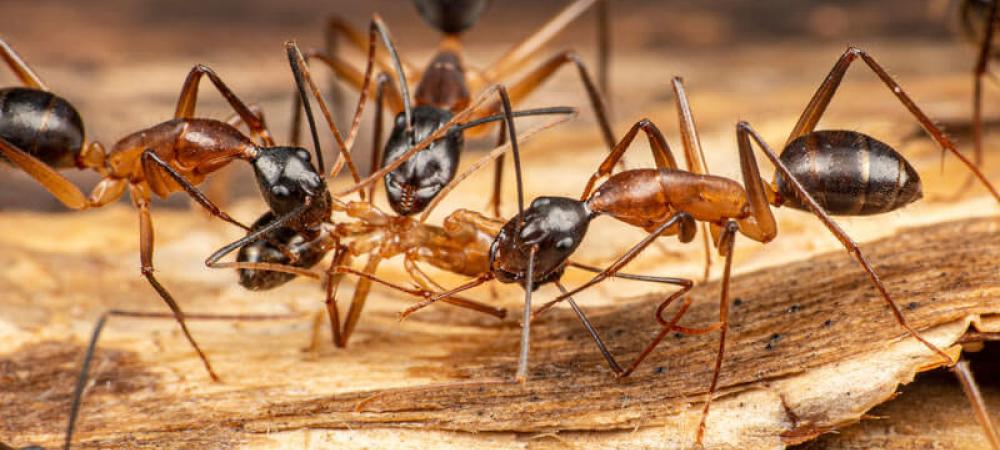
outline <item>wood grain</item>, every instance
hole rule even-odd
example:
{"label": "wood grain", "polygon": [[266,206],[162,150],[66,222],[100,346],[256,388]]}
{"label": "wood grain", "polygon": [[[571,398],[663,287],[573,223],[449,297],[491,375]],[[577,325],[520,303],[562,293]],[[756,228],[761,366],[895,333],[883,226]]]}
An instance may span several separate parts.
{"label": "wood grain", "polygon": [[[715,336],[669,338],[637,374],[621,381],[611,376],[570,312],[559,310],[535,324],[531,381],[523,386],[499,381],[512,376],[518,333],[515,322],[498,323],[439,308],[394,327],[390,312],[379,311],[375,320],[381,329],[360,339],[346,353],[327,348],[317,355],[299,352],[308,327],[301,323],[242,326],[198,324],[195,331],[219,364],[225,383],[209,384],[175,333],[153,333],[162,350],[112,332],[99,354],[93,389],[88,392],[78,443],[84,447],[146,446],[160,448],[221,447],[270,439],[269,433],[309,429],[351,429],[359,439],[385,444],[396,438],[379,432],[386,427],[455,432],[472,433],[498,445],[513,434],[558,433],[559,438],[577,444],[683,446],[690,445],[717,340]],[[738,298],[731,316],[733,327],[722,378],[723,395],[712,409],[707,444],[761,449],[791,443],[858,419],[935,360],[923,347],[904,337],[862,273],[846,255],[838,252],[783,266],[744,274],[733,279],[733,293]],[[913,229],[865,246],[911,321],[938,345],[949,346],[964,333],[969,323],[1000,311],[1000,264],[993,255],[1000,251],[1000,223],[988,217]],[[0,432],[16,443],[58,441],[80,345],[43,340],[19,347],[0,361],[1,399],[6,408]],[[596,326],[608,339],[615,354],[632,355],[657,330],[651,314],[660,296],[649,296],[607,307],[589,308]],[[695,288],[696,304],[686,322],[708,324],[716,312],[717,282]],[[66,268],[79,267],[87,257],[60,256]],[[155,323],[156,330],[170,329],[169,324]],[[188,285],[179,291],[206,288]]]}

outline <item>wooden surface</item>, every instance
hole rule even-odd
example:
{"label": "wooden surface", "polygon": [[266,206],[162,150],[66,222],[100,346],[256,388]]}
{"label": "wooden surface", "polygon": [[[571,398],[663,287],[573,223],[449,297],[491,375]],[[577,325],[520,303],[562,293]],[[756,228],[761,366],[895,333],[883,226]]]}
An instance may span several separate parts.
{"label": "wooden surface", "polygon": [[[454,443],[475,437],[502,447],[521,436],[558,432],[558,439],[581,445],[627,445],[684,446],[690,444],[711,367],[713,336],[672,338],[629,380],[612,378],[571,314],[562,310],[536,323],[531,380],[527,385],[491,382],[512,375],[518,336],[516,322],[481,319],[440,307],[396,326],[392,308],[378,307],[368,313],[358,338],[347,352],[326,347],[317,354],[300,352],[308,337],[308,320],[262,325],[199,324],[194,327],[226,381],[210,384],[169,323],[129,320],[115,321],[96,361],[95,379],[84,406],[78,445],[85,447],[155,446],[164,448],[225,447],[238,443],[295,447],[310,435],[304,429],[350,429],[349,436],[324,435],[323,439],[345,439],[368,445],[386,445],[400,438],[385,426],[437,431],[430,435]],[[733,280],[733,291],[740,300],[731,314],[733,330],[722,379],[723,397],[716,401],[709,424],[708,445],[769,449],[861,418],[869,408],[893,396],[897,384],[908,382],[933,359],[923,347],[905,338],[854,264],[840,252],[776,268],[744,274]],[[998,221],[989,218],[918,228],[866,246],[891,289],[907,306],[907,316],[938,345],[950,346],[974,320],[983,332],[998,329],[995,315],[977,320],[999,310],[996,251],[1000,251]],[[80,346],[46,336],[67,314],[50,310],[33,330],[23,319],[13,324],[28,341],[7,354],[1,363],[6,416],[2,430],[16,443],[38,442],[53,445],[59,438]],[[588,310],[616,354],[631,355],[656,331],[650,316],[659,296],[648,297]],[[216,280],[173,283],[190,310],[204,310],[207,298],[235,294]],[[117,297],[135,289],[127,283],[116,290],[114,277],[133,278],[105,269],[101,283],[81,277],[79,286],[59,298],[73,298],[92,290]],[[697,302],[688,323],[707,323],[715,313],[716,282],[693,290]],[[48,295],[29,295],[32,305],[5,312],[4,317],[27,317],[18,310],[37,310],[37,303],[58,304]],[[13,261],[45,261],[43,252],[3,252]],[[67,268],[86,266],[89,256],[60,255]],[[379,297],[378,301],[404,305],[406,300]],[[4,291],[17,292],[17,285],[6,285]],[[257,307],[244,299],[244,310]]]}
{"label": "wooden surface", "polygon": [[[571,313],[560,309],[537,323],[533,339],[532,380],[526,387],[483,382],[513,375],[518,327],[514,318],[501,322],[442,306],[397,323],[396,314],[413,300],[376,288],[349,350],[337,350],[327,343],[316,353],[302,352],[309,339],[311,319],[249,324],[191,323],[224,381],[212,385],[171,321],[112,319],[101,345],[82,413],[77,444],[84,447],[219,448],[432,447],[682,447],[691,445],[718,337],[668,339],[633,379],[612,379]],[[939,369],[901,388],[927,360],[925,349],[904,338],[863,274],[815,219],[798,211],[778,211],[780,235],[768,246],[737,240],[732,334],[723,376],[724,394],[713,407],[707,440],[713,447],[778,448],[838,425],[838,431],[804,445],[816,448],[912,447],[983,448],[984,441],[952,379]],[[848,42],[870,50],[933,117],[962,117],[968,113],[970,53],[914,8],[901,8],[889,18],[870,5],[840,11],[830,2],[799,10],[785,4],[708,8],[640,1],[618,9],[615,68],[614,104],[617,133],[641,117],[651,117],[680,148],[668,77],[685,76],[712,172],[738,178],[733,124],[749,119],[774,146],[783,141],[806,101]],[[42,1],[1,4],[0,28],[54,87],[81,107],[91,136],[106,142],[169,117],[185,72],[197,61],[213,65],[241,96],[264,107],[279,139],[284,136],[291,80],[280,47],[289,36],[316,45],[320,16],[312,2],[242,8],[207,2],[196,10],[176,2],[116,2],[104,9],[64,2]],[[79,359],[94,320],[107,308],[166,310],[138,272],[136,212],[124,205],[79,214],[42,214],[26,210],[62,210],[21,175],[4,169],[0,185],[0,403],[0,442],[59,445]],[[939,154],[924,138],[906,141],[915,124],[877,80],[859,67],[851,70],[822,127],[861,130],[893,144],[913,162],[924,180],[926,200],[892,215],[840,221],[868,252],[906,313],[942,346],[952,343],[975,317],[998,314],[998,229],[996,204],[976,188],[957,201],[946,200],[965,172],[949,157],[941,170]],[[238,288],[233,273],[203,269],[201,262],[210,251],[240,234],[196,214],[155,206],[158,273],[188,312],[312,313],[323,308],[316,284],[300,280],[273,292],[251,293]],[[584,181],[603,156],[590,113],[583,109],[579,119],[525,144],[527,195],[577,195]],[[652,308],[660,288],[614,280],[577,297],[623,360],[636,353],[654,330]],[[698,278],[701,272],[699,247],[666,240],[665,251],[652,249],[628,266],[631,272]],[[597,220],[577,256],[583,261],[602,266],[643,236],[609,220]],[[406,57],[423,63],[433,42],[411,12],[385,8],[382,2],[370,6],[383,11]],[[529,15],[495,7],[498,13],[470,35],[470,63],[482,67],[506,47],[493,38],[510,34],[503,24]],[[530,106],[586,105],[572,71],[565,71],[528,102]],[[457,207],[482,208],[489,175],[483,173],[455,192],[431,222]],[[245,167],[237,167],[234,185],[249,197],[230,208],[234,216],[249,222],[263,210]],[[717,307],[717,283],[696,288],[690,324],[710,323]],[[475,291],[472,296],[517,311],[523,294],[517,287]],[[590,32],[577,29],[552,48],[577,47],[592,56]],[[993,411],[1000,409],[1000,376],[988,369],[982,382]],[[198,110],[215,119],[229,114],[213,92]],[[806,23],[846,12],[849,19],[834,26],[803,28]],[[344,13],[360,25],[369,12],[355,6],[323,10]],[[397,261],[379,269],[389,279],[406,279]],[[1000,181],[1000,166],[993,151],[987,157],[987,175]],[[629,156],[634,167],[651,163],[644,149]],[[566,284],[582,284],[587,274],[570,272]],[[538,24],[553,11],[537,6]],[[449,286],[462,280],[435,273]],[[541,300],[556,295],[548,288],[538,291]],[[88,187],[94,178],[73,174]],[[509,194],[504,212],[514,212]],[[995,317],[982,326],[996,329]]]}

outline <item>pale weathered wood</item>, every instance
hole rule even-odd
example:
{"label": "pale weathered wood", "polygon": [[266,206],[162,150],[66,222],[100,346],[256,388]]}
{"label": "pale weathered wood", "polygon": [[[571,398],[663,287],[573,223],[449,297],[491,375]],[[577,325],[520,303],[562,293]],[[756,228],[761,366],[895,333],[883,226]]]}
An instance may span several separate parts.
{"label": "pale weathered wood", "polygon": [[[122,341],[123,323],[115,326],[100,355],[81,424],[81,443],[93,446],[217,447],[247,441],[272,446],[260,433],[309,428],[397,427],[491,433],[477,435],[500,446],[510,433],[559,432],[560,438],[579,443],[682,445],[690,442],[713,355],[714,336],[670,338],[641,371],[625,381],[611,378],[570,313],[559,311],[537,324],[531,382],[525,386],[479,382],[512,375],[517,336],[516,324],[508,321],[501,325],[438,308],[397,328],[385,310],[365,318],[374,331],[346,352],[325,349],[315,356],[298,352],[306,333],[306,323],[234,326],[199,324],[195,329],[219,364],[226,383],[211,386],[174,333],[151,335],[169,348],[159,353],[147,342]],[[930,361],[926,350],[907,338],[899,342],[900,331],[854,264],[840,252],[789,265],[741,275],[734,280],[732,292],[742,300],[732,313],[733,331],[722,381],[726,394],[716,405],[709,423],[709,444],[771,448],[801,430],[821,429],[857,420],[869,408],[891,396],[897,383],[910,381],[915,372]],[[1000,310],[997,252],[1000,248],[997,220],[979,219],[920,228],[865,246],[896,296],[908,304],[907,315],[920,329],[934,328],[933,341],[946,347],[961,335],[970,319]],[[29,343],[4,357],[2,399],[6,412],[1,430],[15,442],[49,442],[58,439],[80,346],[72,343]],[[593,310],[594,321],[620,355],[632,354],[655,330],[650,316],[656,297]],[[717,282],[694,290],[697,301],[689,322],[706,323],[712,319]],[[355,431],[357,440],[386,443],[394,439],[384,434]],[[86,265],[87,256],[60,255],[64,267]],[[195,281],[177,289],[183,293],[211,286]],[[781,407],[782,400],[799,419],[798,428]],[[37,251],[28,258],[37,261],[51,257]],[[155,329],[170,330],[170,324],[154,323]],[[122,321],[146,328],[148,322]],[[620,431],[595,434],[579,430]],[[134,350],[157,353],[140,357]]]}

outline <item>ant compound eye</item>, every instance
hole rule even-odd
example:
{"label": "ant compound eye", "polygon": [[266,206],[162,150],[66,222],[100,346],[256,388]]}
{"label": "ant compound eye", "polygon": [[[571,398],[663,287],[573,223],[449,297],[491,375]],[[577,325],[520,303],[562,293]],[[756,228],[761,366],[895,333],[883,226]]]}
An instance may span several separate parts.
{"label": "ant compound eye", "polygon": [[310,161],[311,159],[311,154],[307,151],[303,149],[298,149],[296,152],[296,156],[300,159],[304,161]]}
{"label": "ant compound eye", "polygon": [[555,245],[556,249],[563,251],[567,251],[573,246],[574,242],[573,238],[569,237],[565,237],[557,242]]}
{"label": "ant compound eye", "polygon": [[285,197],[290,195],[290,190],[286,186],[278,185],[271,188],[271,193],[278,197]]}

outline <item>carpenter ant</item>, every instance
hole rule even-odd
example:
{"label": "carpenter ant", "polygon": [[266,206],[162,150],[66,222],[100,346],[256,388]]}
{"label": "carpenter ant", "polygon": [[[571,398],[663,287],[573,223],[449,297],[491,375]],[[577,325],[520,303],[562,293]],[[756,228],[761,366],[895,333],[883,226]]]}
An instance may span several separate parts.
{"label": "carpenter ant", "polygon": [[[676,330],[693,334],[702,334],[718,329],[721,335],[717,359],[697,438],[701,443],[711,399],[717,387],[728,327],[728,290],[732,257],[737,233],[759,242],[769,242],[777,236],[777,226],[770,208],[784,205],[812,213],[831,231],[865,270],[899,323],[910,335],[950,363],[950,357],[911,328],[857,244],[832,220],[831,215],[873,215],[893,211],[922,198],[920,177],[906,159],[885,143],[859,132],[838,130],[814,130],[850,64],[860,57],[942,148],[956,155],[1000,203],[1000,195],[972,162],[965,158],[876,61],[864,51],[851,47],[841,56],[802,114],[779,157],[746,122],[736,125],[744,187],[724,178],[661,167],[657,170],[641,169],[614,174],[591,194],[591,188],[597,179],[610,174],[615,161],[625,149],[611,155],[589,181],[583,195],[584,205],[593,214],[604,213],[631,224],[653,229],[651,234],[591,280],[568,294],[576,293],[612,275],[659,235],[672,222],[683,216],[711,224],[713,237],[721,256],[726,258],[722,282],[719,322],[703,329],[687,329],[676,324],[688,306],[688,299],[671,321],[664,319],[663,312],[678,295],[674,294],[659,306],[656,319],[663,325],[662,330],[621,375],[629,375],[669,332]],[[762,182],[750,141],[757,143],[777,169],[773,183]],[[541,313],[563,298],[558,298],[536,311]],[[675,90],[683,91],[681,80],[674,79]]]}
{"label": "carpenter ant", "polygon": [[[377,167],[395,160],[417,141],[440,127],[455,114],[467,108],[474,94],[493,84],[502,82],[519,72],[544,45],[596,3],[600,19],[600,89],[607,93],[608,42],[606,0],[575,0],[533,34],[514,47],[487,69],[482,71],[465,67],[460,34],[477,22],[489,2],[484,0],[459,1],[417,0],[416,5],[421,16],[443,34],[437,52],[425,70],[419,71],[398,57],[386,26],[377,15],[372,18],[369,42],[341,18],[332,17],[328,25],[328,52],[310,51],[306,53],[306,60],[316,59],[328,65],[335,74],[366,96],[372,64],[377,64],[382,71],[375,85],[375,120],[371,167]],[[454,175],[464,142],[462,134],[454,134],[413,158],[385,176],[387,196],[392,209],[401,215],[420,213]],[[559,53],[527,73],[508,90],[515,105],[535,90],[565,64],[571,63],[576,66],[597,118],[604,139],[610,149],[614,140],[601,95],[580,57],[573,50]],[[362,52],[368,49],[367,68],[363,76],[348,63],[335,56],[332,47],[341,36]],[[382,111],[385,101],[396,115],[389,138],[381,152]],[[503,162],[497,161],[492,202],[494,216],[500,216],[500,190]],[[377,31],[390,53],[391,61],[375,57],[373,45]],[[391,66],[400,80],[399,90],[390,84],[384,72],[389,72]],[[414,74],[417,84],[412,104],[406,74]],[[497,112],[499,105],[495,103],[482,111],[483,117]],[[299,126],[296,104],[292,135],[296,136]],[[501,128],[498,145],[502,145],[505,134]]]}
{"label": "carpenter ant", "polygon": [[[78,113],[67,101],[48,92],[45,85],[23,60],[5,43],[0,40],[0,53],[27,87],[0,89],[0,156],[35,179],[67,207],[76,210],[100,207],[116,201],[128,190],[134,205],[139,209],[140,229],[140,256],[143,275],[172,311],[186,338],[198,354],[213,381],[219,380],[206,356],[187,329],[185,315],[173,297],[154,275],[153,256],[154,244],[150,205],[152,196],[166,197],[175,192],[184,191],[216,217],[245,229],[250,229],[222,211],[195,186],[209,175],[237,159],[250,163],[269,208],[279,218],[276,222],[293,224],[302,230],[315,228],[328,214],[331,198],[326,189],[321,157],[319,174],[313,165],[308,151],[303,148],[276,146],[260,115],[238,98],[210,68],[198,64],[191,70],[181,90],[174,118],[124,137],[107,152],[98,142],[85,143],[82,122]],[[200,79],[208,77],[238,115],[228,122],[195,118],[195,109]],[[88,197],[55,170],[70,167],[95,171],[103,177]],[[234,127],[241,121],[251,130],[249,138]],[[312,124],[311,111],[307,109]]]}

